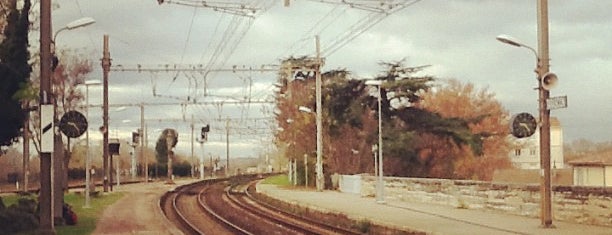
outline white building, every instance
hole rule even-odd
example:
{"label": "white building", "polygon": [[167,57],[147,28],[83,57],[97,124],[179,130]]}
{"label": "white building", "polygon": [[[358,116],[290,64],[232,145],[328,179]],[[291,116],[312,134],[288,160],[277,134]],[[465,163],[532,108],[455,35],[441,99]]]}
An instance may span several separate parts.
{"label": "white building", "polygon": [[574,185],[583,186],[589,186],[612,187],[612,155],[592,155],[594,156],[589,156],[579,159],[571,161],[568,164],[572,166],[573,170],[573,181]]}
{"label": "white building", "polygon": [[[509,154],[509,158],[515,167],[521,169],[540,169],[540,162],[539,127],[535,134],[528,138],[518,139],[513,136],[509,137],[514,144],[514,145]],[[550,118],[551,144],[551,168],[564,168],[563,143],[563,133],[561,125],[557,118],[552,117]]]}

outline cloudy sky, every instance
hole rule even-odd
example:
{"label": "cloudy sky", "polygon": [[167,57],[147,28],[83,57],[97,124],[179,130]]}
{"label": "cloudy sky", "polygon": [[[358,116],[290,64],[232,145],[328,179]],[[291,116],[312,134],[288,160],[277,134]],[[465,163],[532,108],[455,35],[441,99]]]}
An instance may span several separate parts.
{"label": "cloudy sky", "polygon": [[[527,45],[537,48],[536,0],[495,1],[477,0],[427,0],[419,1],[389,15],[380,14],[340,4],[330,4],[317,1],[295,0],[286,8],[281,0],[245,1],[245,6],[256,8],[255,13],[251,11],[240,12],[254,17],[237,16],[207,8],[198,8],[174,4],[170,1],[160,5],[154,0],[57,0],[53,15],[54,31],[80,17],[92,17],[98,22],[86,28],[62,32],[57,41],[58,48],[75,48],[88,52],[96,68],[90,79],[102,79],[99,63],[102,53],[102,39],[104,34],[110,35],[110,52],[114,65],[156,67],[161,64],[200,64],[207,68],[273,68],[282,59],[291,56],[315,55],[315,35],[320,35],[320,43],[326,62],[324,70],[346,68],[359,77],[366,78],[380,72],[379,62],[404,60],[410,66],[431,65],[425,72],[441,79],[452,78],[471,83],[495,93],[497,98],[510,113],[529,112],[537,117],[537,83],[534,71],[536,60],[531,51],[501,43],[494,38],[501,34],[510,35]],[[161,128],[176,128],[180,134],[179,152],[190,154],[190,119],[194,117],[196,129],[209,122],[213,129],[204,152],[225,157],[226,121],[220,121],[229,117],[231,156],[257,156],[270,143],[272,128],[268,125],[273,106],[269,104],[243,104],[244,100],[262,101],[271,99],[275,73],[254,71],[247,72],[212,72],[206,76],[199,72],[110,72],[110,105],[129,106],[124,111],[111,111],[111,137],[130,138],[128,133],[140,126],[140,109],[129,105],[145,102],[145,116],[152,145]],[[557,74],[560,82],[550,96],[568,96],[568,108],[551,111],[551,116],[557,116],[563,126],[565,142],[583,138],[598,142],[612,140],[612,83],[608,79],[612,78],[612,17],[609,13],[612,2],[595,0],[550,0],[549,5],[550,45],[551,70]],[[99,108],[91,108],[90,126],[95,130],[102,122]],[[91,104],[101,104],[101,88],[92,86],[89,91]],[[207,104],[180,106],[187,99]],[[379,1],[354,1],[373,5]],[[177,105],[152,105],[171,102]],[[102,138],[97,134],[91,134],[92,138]]]}

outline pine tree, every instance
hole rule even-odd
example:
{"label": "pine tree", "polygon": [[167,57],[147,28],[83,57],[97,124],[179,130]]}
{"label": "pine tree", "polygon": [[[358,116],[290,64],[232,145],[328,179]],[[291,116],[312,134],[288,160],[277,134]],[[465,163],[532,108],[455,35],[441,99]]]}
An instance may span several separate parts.
{"label": "pine tree", "polygon": [[7,146],[17,141],[17,137],[21,134],[20,130],[23,125],[25,117],[25,113],[21,106],[21,101],[19,95],[19,91],[28,87],[29,78],[32,69],[28,62],[30,56],[28,50],[28,34],[30,22],[29,23],[28,15],[31,5],[30,0],[25,0],[22,10],[17,9],[16,4],[12,3],[7,10],[6,23],[3,33],[4,40],[0,43],[0,111],[0,145]]}

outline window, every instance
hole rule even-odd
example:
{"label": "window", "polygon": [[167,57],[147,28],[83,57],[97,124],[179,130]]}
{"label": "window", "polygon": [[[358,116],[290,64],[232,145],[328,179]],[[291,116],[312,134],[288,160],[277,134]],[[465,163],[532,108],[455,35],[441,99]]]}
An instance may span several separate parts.
{"label": "window", "polygon": [[521,149],[515,149],[515,156],[520,156],[521,154]]}

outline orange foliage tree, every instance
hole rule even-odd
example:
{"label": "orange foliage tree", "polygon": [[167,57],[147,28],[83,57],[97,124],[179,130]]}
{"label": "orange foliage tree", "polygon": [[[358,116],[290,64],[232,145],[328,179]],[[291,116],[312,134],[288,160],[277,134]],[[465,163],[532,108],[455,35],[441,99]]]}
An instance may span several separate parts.
{"label": "orange foliage tree", "polygon": [[436,136],[421,136],[419,157],[431,159],[433,167],[430,173],[433,177],[456,178],[487,180],[491,179],[494,171],[512,166],[508,157],[509,146],[506,140],[508,133],[508,113],[496,99],[494,94],[485,89],[478,89],[471,83],[463,83],[454,79],[448,81],[437,89],[424,94],[419,106],[429,111],[437,113],[446,118],[459,118],[465,120],[470,120],[468,125],[471,132],[478,135],[482,138],[482,156],[477,156],[467,147],[449,143]]}

